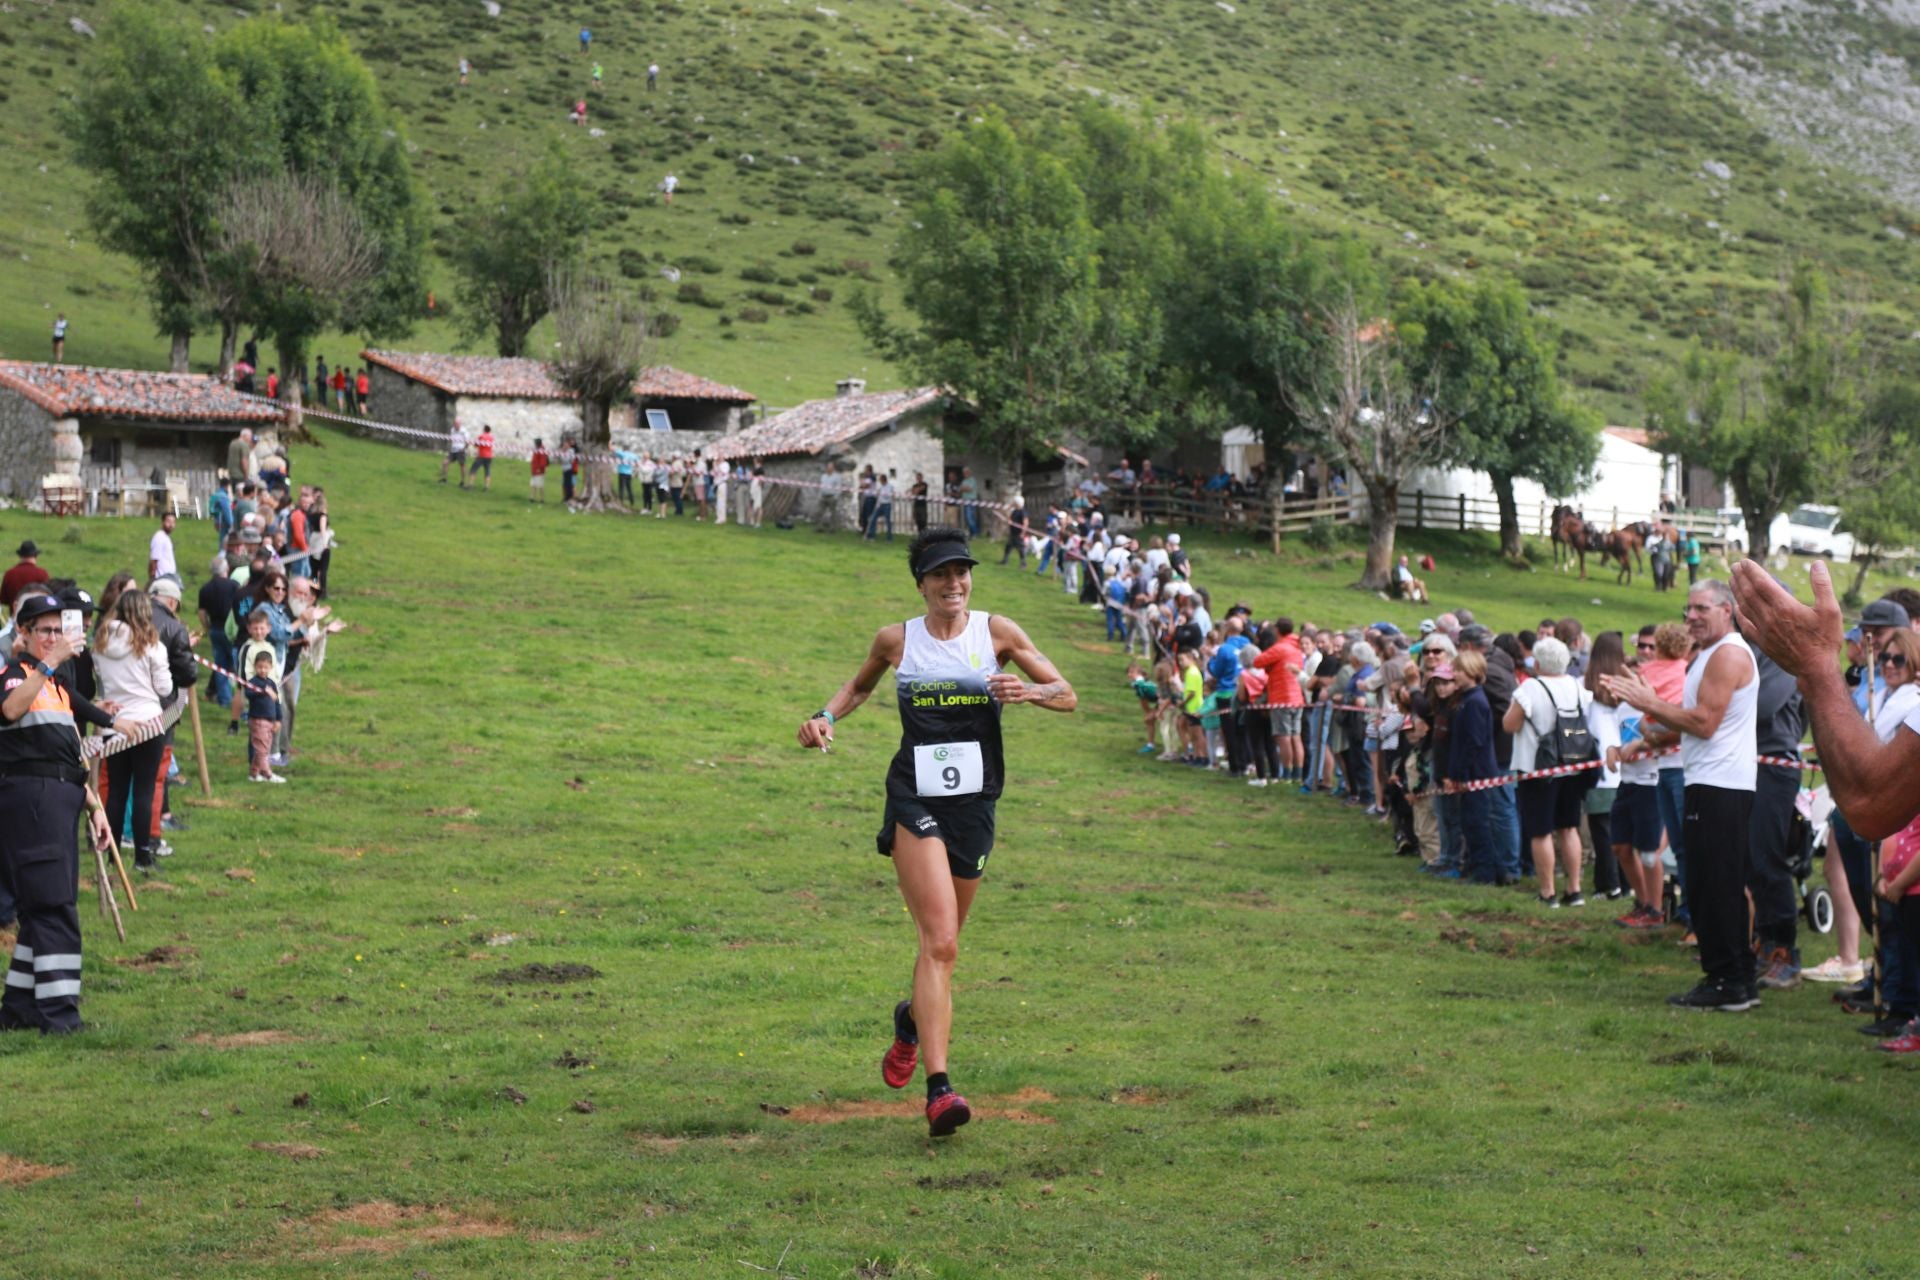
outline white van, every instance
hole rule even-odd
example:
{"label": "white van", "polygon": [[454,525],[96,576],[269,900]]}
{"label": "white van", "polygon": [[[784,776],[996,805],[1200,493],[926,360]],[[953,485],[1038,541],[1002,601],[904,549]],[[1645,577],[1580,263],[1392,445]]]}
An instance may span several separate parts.
{"label": "white van", "polygon": [[1840,529],[1841,512],[1838,507],[1816,504],[1803,504],[1789,513],[1787,541],[1793,553],[1821,557],[1841,564],[1851,560],[1854,550],[1854,537]]}

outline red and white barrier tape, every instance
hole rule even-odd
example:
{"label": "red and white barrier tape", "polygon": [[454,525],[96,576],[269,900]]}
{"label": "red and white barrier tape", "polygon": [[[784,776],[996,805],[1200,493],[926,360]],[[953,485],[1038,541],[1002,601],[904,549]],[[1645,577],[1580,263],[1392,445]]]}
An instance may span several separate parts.
{"label": "red and white barrier tape", "polygon": [[162,717],[136,725],[133,734],[112,733],[87,737],[81,740],[82,759],[89,761],[120,753],[163,734],[178,721],[186,705],[187,700],[183,697],[163,711]]}
{"label": "red and white barrier tape", "polygon": [[[378,431],[446,444],[451,438],[450,433],[437,432],[304,405],[295,406],[255,394],[238,393],[245,398],[280,409]],[[1003,512],[1015,510],[1013,504],[929,495],[927,501],[931,504],[970,507]],[[825,487],[817,482],[762,475],[758,479],[766,486],[821,490]],[[525,461],[532,459],[532,451],[515,446],[495,444],[493,457]],[[616,454],[575,450],[581,462],[617,464],[620,460]],[[834,493],[860,497],[855,489],[835,487]],[[911,495],[896,495],[894,501],[912,501]],[[549,461],[557,461],[554,451],[549,451]],[[725,483],[736,483],[735,477],[729,475]],[[472,448],[473,436],[467,436],[468,447]],[[750,478],[736,482],[743,484],[751,483]],[[693,476],[695,483],[707,477]]]}

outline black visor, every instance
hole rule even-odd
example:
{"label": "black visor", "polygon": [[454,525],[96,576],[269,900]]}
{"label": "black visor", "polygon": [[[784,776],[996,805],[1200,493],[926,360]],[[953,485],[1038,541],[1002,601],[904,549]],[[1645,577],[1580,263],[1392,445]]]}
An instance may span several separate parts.
{"label": "black visor", "polygon": [[970,567],[980,562],[971,555],[966,543],[955,541],[936,543],[925,549],[914,566],[914,574],[917,581],[936,568],[955,561],[963,561]]}

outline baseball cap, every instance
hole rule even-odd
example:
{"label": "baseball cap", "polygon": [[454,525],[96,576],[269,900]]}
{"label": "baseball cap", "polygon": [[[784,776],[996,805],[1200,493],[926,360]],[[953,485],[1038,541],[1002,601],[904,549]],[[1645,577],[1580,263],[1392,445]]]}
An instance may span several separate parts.
{"label": "baseball cap", "polygon": [[64,607],[60,599],[51,595],[37,594],[25,599],[19,603],[14,615],[16,625],[24,624],[42,616],[58,613]]}
{"label": "baseball cap", "polygon": [[1432,618],[1421,619],[1418,625],[1418,630],[1421,635],[1427,635],[1433,632],[1437,629],[1437,625]]}
{"label": "baseball cap", "polygon": [[1178,546],[1182,542],[1179,533],[1171,533],[1167,535],[1166,542],[1168,546]]}
{"label": "baseball cap", "polygon": [[182,600],[182,588],[178,579],[169,575],[165,575],[155,579],[150,586],[149,594],[178,602]]}
{"label": "baseball cap", "polygon": [[1858,642],[1864,637],[1860,627],[1857,625],[1850,628],[1845,632],[1844,640]]}
{"label": "baseball cap", "polygon": [[60,602],[63,609],[79,609],[84,614],[90,615],[96,612],[97,607],[93,596],[83,588],[73,587],[61,592]]}
{"label": "baseball cap", "polygon": [[1451,663],[1443,662],[1435,667],[1428,678],[1435,681],[1455,679],[1455,672]]}
{"label": "baseball cap", "polygon": [[1910,625],[1910,620],[1906,610],[1894,601],[1882,599],[1871,602],[1863,610],[1858,623],[1863,627],[1882,626],[1904,628]]}

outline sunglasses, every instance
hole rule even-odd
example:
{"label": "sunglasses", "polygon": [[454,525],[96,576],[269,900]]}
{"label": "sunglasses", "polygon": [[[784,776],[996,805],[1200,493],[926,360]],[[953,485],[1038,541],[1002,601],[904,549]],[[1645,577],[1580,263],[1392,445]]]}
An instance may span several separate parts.
{"label": "sunglasses", "polygon": [[1897,652],[1891,652],[1880,655],[1878,661],[1880,665],[1885,666],[1890,665],[1897,668],[1906,666],[1906,660],[1904,654]]}
{"label": "sunglasses", "polygon": [[1656,645],[1652,642],[1636,642],[1636,649],[1645,652],[1656,651]]}

